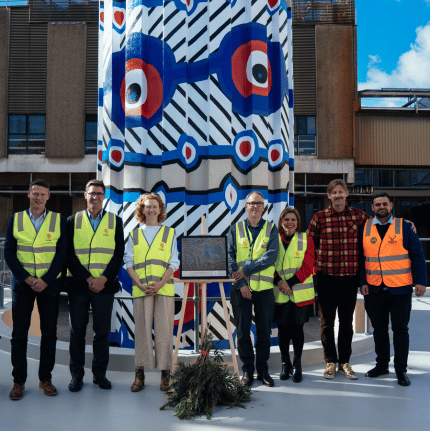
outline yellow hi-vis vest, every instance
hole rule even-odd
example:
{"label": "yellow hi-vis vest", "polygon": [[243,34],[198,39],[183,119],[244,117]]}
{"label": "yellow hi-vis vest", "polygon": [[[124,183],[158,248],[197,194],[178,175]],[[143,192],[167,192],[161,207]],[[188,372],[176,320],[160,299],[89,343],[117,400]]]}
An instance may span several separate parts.
{"label": "yellow hi-vis vest", "polygon": [[[266,221],[253,244],[252,249],[248,237],[253,238],[250,232],[246,233],[245,221],[242,221],[236,224],[236,260],[239,269],[243,268],[246,264],[246,262],[256,260],[267,252],[267,248],[270,238],[273,223]],[[269,289],[273,289],[273,281],[275,269],[274,264],[260,272],[253,274],[248,278],[246,276],[246,280],[251,291],[261,291]]]}
{"label": "yellow hi-vis vest", "polygon": [[57,241],[59,240],[61,232],[60,225],[60,216],[58,213],[48,212],[37,234],[29,216],[26,211],[15,213],[13,231],[13,235],[17,242],[17,258],[25,270],[32,276],[40,278],[47,273],[55,256]]}
{"label": "yellow hi-vis vest", "polygon": [[[297,271],[301,268],[307,247],[307,236],[305,232],[298,233],[296,232],[286,250],[285,249],[281,239],[280,240],[278,257],[275,266],[277,273],[283,280],[287,281],[292,278]],[[275,303],[285,303],[291,300],[296,303],[297,306],[304,306],[314,302],[315,294],[312,274],[302,283],[298,283],[292,287],[293,295],[286,295],[281,292],[277,286],[274,287]]]}
{"label": "yellow hi-vis vest", "polygon": [[116,219],[115,215],[109,212],[105,212],[95,232],[94,231],[87,214],[87,210],[76,213],[74,223],[74,248],[76,256],[80,262],[91,274],[94,278],[98,278],[102,276],[104,271],[112,258],[115,248],[115,241]]}
{"label": "yellow hi-vis vest", "polygon": [[[165,274],[170,260],[174,234],[174,228],[162,226],[156,235],[150,247],[139,226],[130,233],[132,239],[134,255],[134,259],[133,268],[141,282],[144,285],[161,281]],[[174,296],[174,285],[173,276],[158,292],[159,295],[168,296]],[[144,296],[146,294],[133,283],[132,294],[133,298]]]}

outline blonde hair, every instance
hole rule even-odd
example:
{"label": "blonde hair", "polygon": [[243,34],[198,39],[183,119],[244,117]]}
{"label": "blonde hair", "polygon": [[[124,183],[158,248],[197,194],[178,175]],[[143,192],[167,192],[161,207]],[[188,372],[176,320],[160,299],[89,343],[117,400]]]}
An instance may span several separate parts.
{"label": "blonde hair", "polygon": [[165,209],[165,205],[161,197],[155,193],[149,193],[147,194],[142,194],[136,202],[135,216],[138,221],[143,224],[146,224],[146,217],[144,213],[145,202],[148,200],[153,199],[157,201],[159,205],[160,209],[160,213],[158,217],[158,222],[162,222],[166,220],[167,216]]}

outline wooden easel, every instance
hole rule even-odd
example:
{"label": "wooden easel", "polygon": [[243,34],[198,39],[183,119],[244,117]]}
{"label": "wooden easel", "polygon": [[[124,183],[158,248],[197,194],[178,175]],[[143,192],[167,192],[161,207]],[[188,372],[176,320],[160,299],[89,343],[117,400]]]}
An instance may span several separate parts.
{"label": "wooden easel", "polygon": [[[207,283],[213,283],[215,280],[201,279],[175,279],[176,282],[184,282],[184,290],[179,322],[173,359],[173,370],[175,370],[179,351],[180,337],[181,339],[184,318],[190,283],[197,283],[201,286],[202,294],[201,325],[201,342],[203,342],[203,336],[207,328]],[[219,285],[227,331],[232,357],[232,362],[226,362],[225,365],[233,365],[235,373],[239,376],[238,366],[235,351],[229,315],[228,311],[223,283],[226,282],[234,282],[234,279],[220,279],[222,280],[217,280]],[[205,235],[205,217],[202,215],[202,235]],[[196,346],[197,351],[198,346]]]}

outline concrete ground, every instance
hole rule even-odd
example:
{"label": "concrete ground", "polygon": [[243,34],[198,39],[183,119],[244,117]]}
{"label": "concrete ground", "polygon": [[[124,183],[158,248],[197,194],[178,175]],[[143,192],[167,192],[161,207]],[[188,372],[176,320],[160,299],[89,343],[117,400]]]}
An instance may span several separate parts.
{"label": "concrete ground", "polygon": [[[377,379],[364,378],[365,372],[374,366],[374,352],[366,353],[351,358],[351,364],[360,377],[357,381],[350,381],[338,374],[334,380],[327,380],[322,377],[324,365],[320,351],[321,361],[304,366],[304,380],[299,384],[278,379],[279,367],[271,366],[271,372],[275,380],[275,388],[266,388],[259,381],[253,384],[251,402],[247,403],[245,409],[215,408],[212,420],[208,421],[203,417],[190,421],[181,421],[175,417],[173,410],[159,411],[167,396],[159,390],[159,372],[146,372],[146,385],[141,393],[132,393],[129,389],[134,377],[132,371],[108,371],[107,377],[112,381],[113,387],[111,391],[103,391],[92,383],[91,371],[87,369],[82,392],[70,393],[67,388],[70,378],[67,365],[56,364],[53,375],[53,381],[59,392],[59,396],[48,398],[39,390],[37,375],[38,363],[37,359],[29,359],[28,364],[29,375],[23,400],[10,402],[7,395],[12,387],[10,352],[0,349],[0,431],[101,430],[158,430],[162,431],[225,430],[307,430],[311,431],[328,430],[352,430],[428,431],[430,427],[430,339],[427,331],[430,326],[430,296],[413,300],[413,309],[410,326],[410,352],[408,373],[413,384],[409,387],[398,386],[392,366],[390,374]],[[361,339],[358,333],[353,339]]]}

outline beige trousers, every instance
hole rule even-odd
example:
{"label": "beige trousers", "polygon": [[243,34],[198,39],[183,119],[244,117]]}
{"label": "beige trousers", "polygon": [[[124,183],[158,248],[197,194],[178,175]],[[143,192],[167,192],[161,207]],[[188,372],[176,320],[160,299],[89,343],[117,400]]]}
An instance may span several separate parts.
{"label": "beige trousers", "polygon": [[[154,296],[137,297],[133,301],[133,312],[135,323],[135,363],[136,367],[142,367],[154,368],[162,370],[170,370],[172,366],[173,352],[174,301],[174,296],[167,296],[158,295]],[[154,344],[152,338],[152,330],[154,322]]]}

